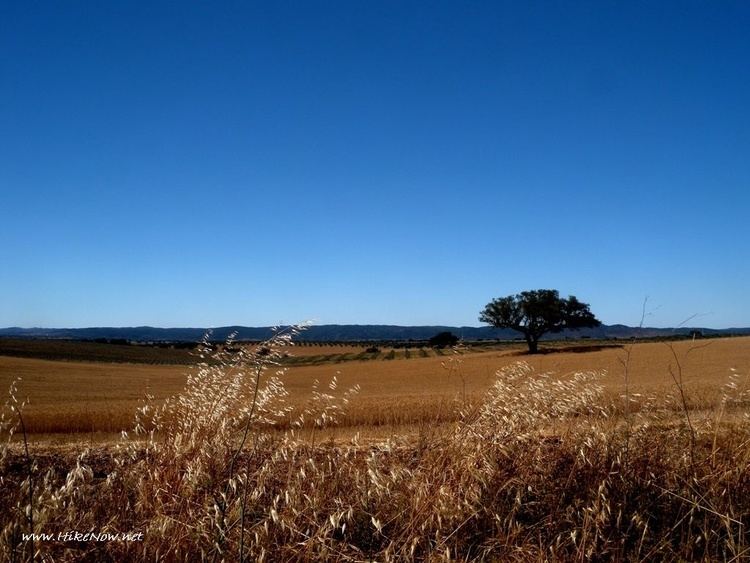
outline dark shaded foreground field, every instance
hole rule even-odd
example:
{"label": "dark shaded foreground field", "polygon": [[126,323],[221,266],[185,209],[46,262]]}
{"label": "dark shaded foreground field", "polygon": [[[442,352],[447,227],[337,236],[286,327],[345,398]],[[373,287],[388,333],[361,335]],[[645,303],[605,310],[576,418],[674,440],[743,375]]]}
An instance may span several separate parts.
{"label": "dark shaded foreground field", "polygon": [[[207,367],[192,375],[186,388],[172,401],[140,410],[135,439],[86,452],[74,445],[24,449],[19,441],[3,449],[0,547],[4,560],[109,561],[482,561],[740,561],[748,558],[750,515],[750,426],[747,370],[729,371],[709,400],[689,385],[688,365],[700,352],[679,350],[666,368],[672,384],[659,393],[636,392],[638,362],[633,349],[617,394],[607,375],[587,370],[550,376],[526,363],[509,363],[493,377],[477,401],[459,402],[454,421],[426,428],[415,436],[366,443],[356,440],[327,441],[324,429],[343,417],[356,398],[342,383],[318,386],[305,403],[288,402],[289,396],[268,357],[252,355]],[[76,542],[23,538],[32,530],[38,533],[81,532],[143,532],[142,541]]]}

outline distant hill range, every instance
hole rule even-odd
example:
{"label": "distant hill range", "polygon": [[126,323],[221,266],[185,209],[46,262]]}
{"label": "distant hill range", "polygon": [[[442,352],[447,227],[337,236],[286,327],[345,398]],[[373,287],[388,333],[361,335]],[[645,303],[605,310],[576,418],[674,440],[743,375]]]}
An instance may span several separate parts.
{"label": "distant hill range", "polygon": [[[426,340],[443,331],[449,331],[469,341],[488,340],[510,340],[519,338],[521,334],[509,329],[498,329],[490,327],[414,326],[377,325],[314,325],[301,332],[295,340],[320,342],[333,341],[391,341]],[[204,328],[160,328],[144,326],[140,327],[100,327],[61,329],[9,327],[0,330],[0,337],[85,340],[106,339],[121,339],[138,342],[192,342],[200,340],[208,329]],[[750,335],[750,328],[713,329],[696,327],[664,328],[642,328],[617,324],[576,331],[565,331],[561,333],[545,335],[543,339],[588,338],[598,339],[649,338],[689,335],[695,331],[703,336],[740,335]],[[237,339],[257,341],[269,338],[273,333],[271,327],[226,326],[212,329],[211,340],[224,340],[232,333],[237,333]]]}

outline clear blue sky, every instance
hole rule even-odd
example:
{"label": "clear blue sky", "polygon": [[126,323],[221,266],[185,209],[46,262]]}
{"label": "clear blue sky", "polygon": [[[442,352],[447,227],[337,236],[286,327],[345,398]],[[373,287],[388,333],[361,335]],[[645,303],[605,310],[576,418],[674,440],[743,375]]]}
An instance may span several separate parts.
{"label": "clear blue sky", "polygon": [[478,312],[489,299],[532,288],[553,288],[580,297],[605,323],[639,323],[643,298],[649,295],[649,326],[673,326],[692,314],[705,314],[689,324],[713,327],[750,326],[750,213],[750,5],[746,2],[345,2],[290,3],[2,2],[0,18],[0,325],[68,327],[110,325],[211,326],[230,324],[258,325],[313,319],[320,323],[478,324]]}

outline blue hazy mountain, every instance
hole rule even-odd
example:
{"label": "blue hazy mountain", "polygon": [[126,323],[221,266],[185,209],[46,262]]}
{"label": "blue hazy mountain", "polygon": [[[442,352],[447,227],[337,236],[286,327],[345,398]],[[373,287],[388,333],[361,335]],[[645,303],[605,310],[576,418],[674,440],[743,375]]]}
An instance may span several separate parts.
{"label": "blue hazy mountain", "polygon": [[[420,326],[374,325],[314,325],[301,332],[296,340],[307,341],[390,341],[426,340],[440,332],[449,331],[466,340],[507,340],[520,338],[520,334],[512,330],[489,327],[460,327],[436,325]],[[160,341],[199,341],[206,333],[208,328],[165,328],[141,326],[137,327],[42,328],[28,328],[12,327],[0,329],[0,337],[89,340],[98,339],[122,339],[139,342]],[[705,336],[722,335],[750,335],[750,328],[713,329],[697,327],[664,328],[632,327],[620,324],[614,324],[579,330],[545,335],[544,339],[577,338],[644,338],[688,335],[695,330]],[[265,340],[274,334],[272,327],[227,326],[212,329],[210,339],[223,341],[233,332],[238,340]]]}

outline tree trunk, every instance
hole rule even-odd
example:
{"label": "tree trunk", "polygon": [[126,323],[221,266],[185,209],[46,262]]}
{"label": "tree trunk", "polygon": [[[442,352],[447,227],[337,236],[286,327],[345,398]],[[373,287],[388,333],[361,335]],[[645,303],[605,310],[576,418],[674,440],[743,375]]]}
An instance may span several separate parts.
{"label": "tree trunk", "polygon": [[529,354],[534,354],[538,353],[538,337],[534,337],[533,335],[524,335],[529,349]]}

